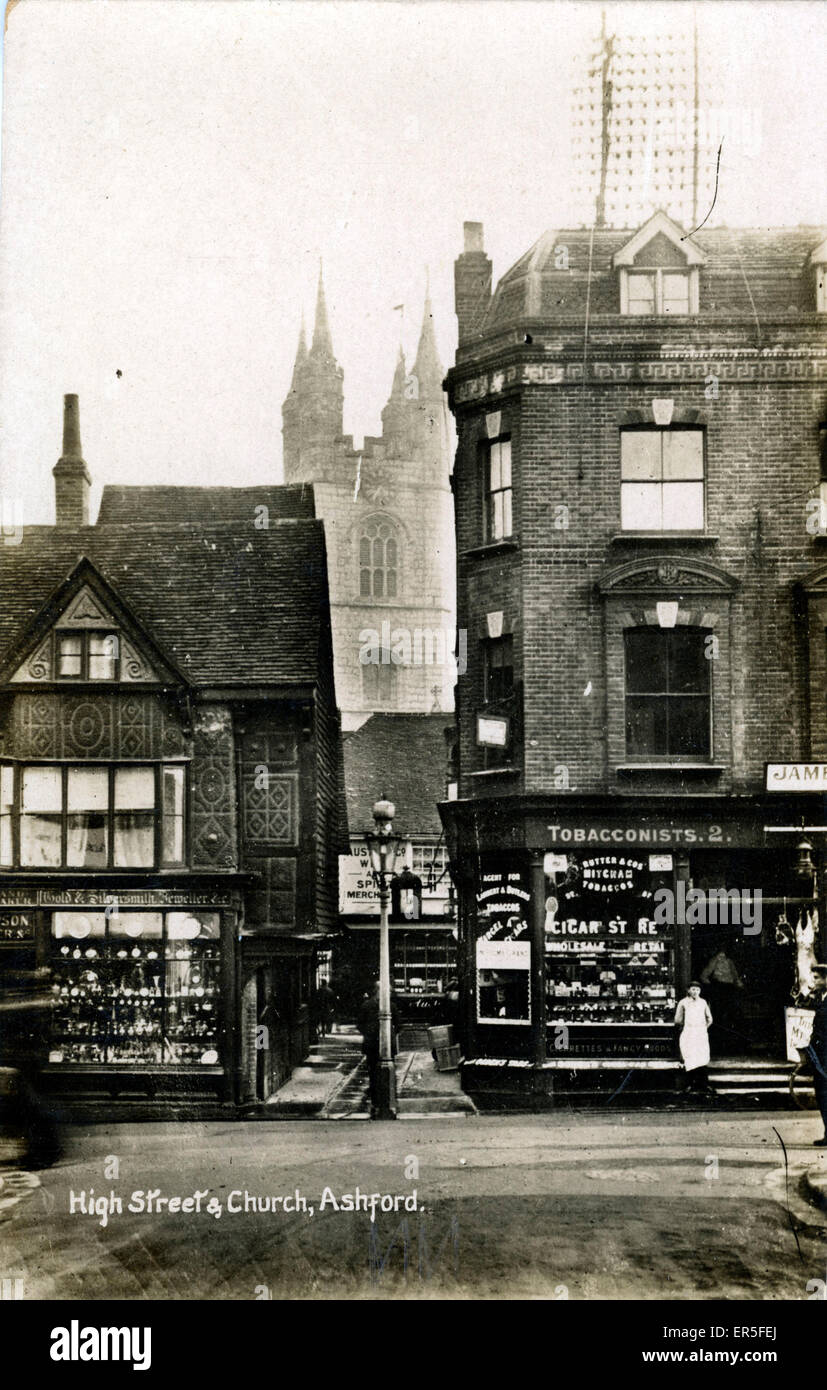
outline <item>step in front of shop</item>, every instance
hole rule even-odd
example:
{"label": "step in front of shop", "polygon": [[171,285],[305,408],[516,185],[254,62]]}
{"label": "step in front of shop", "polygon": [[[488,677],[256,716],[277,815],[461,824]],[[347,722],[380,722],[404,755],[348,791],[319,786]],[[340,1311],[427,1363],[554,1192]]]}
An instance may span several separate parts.
{"label": "step in front of shop", "polygon": [[[790,1092],[791,1063],[730,1062],[709,1068],[709,1092],[704,1096],[688,1090],[688,1078],[680,1062],[672,1059],[551,1059],[539,1070],[526,1060],[486,1058],[466,1060],[462,1067],[462,1086],[482,1111],[552,1108],[561,1103],[598,1104],[614,1103],[620,1106],[705,1104],[783,1109],[798,1108]],[[805,1083],[797,1089],[798,1105],[808,1108],[812,1089]]]}

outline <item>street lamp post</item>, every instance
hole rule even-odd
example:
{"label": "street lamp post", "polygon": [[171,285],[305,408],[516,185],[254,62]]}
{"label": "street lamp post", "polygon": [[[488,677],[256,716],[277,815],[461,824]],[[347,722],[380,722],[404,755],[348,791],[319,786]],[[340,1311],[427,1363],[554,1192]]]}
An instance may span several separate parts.
{"label": "street lamp post", "polygon": [[396,1081],[392,1049],[391,1026],[389,928],[390,884],[397,852],[397,840],[393,833],[394,805],[383,798],[374,805],[372,813],[377,830],[366,835],[374,878],[379,890],[380,915],[379,984],[379,1088],[377,1118],[381,1120],[395,1120],[397,1116]]}

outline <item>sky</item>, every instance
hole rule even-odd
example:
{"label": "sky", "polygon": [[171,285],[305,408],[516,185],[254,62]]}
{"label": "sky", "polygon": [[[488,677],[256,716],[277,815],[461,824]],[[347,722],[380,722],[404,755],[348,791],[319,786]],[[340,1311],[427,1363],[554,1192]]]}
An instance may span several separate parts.
{"label": "sky", "polygon": [[[7,9],[4,51],[0,207],[0,494],[5,518],[47,524],[54,519],[52,468],[60,452],[63,393],[79,394],[84,455],[93,477],[93,517],[103,483],[253,484],[281,481],[281,404],[288,390],[302,312],[312,319],[319,262],[322,257],[334,346],[345,375],[345,430],[357,438],[378,432],[400,340],[410,356],[418,339],[428,267],[438,343],[446,368],[454,354],[453,269],[465,220],[482,221],[496,281],[548,227],[565,227],[570,183],[567,108],[573,61],[599,26],[600,6],[547,0],[376,0],[22,0]],[[696,6],[701,48],[718,66],[721,108],[751,112],[753,138],[729,146],[722,161],[716,221],[745,226],[827,223],[827,73],[827,5],[706,0]],[[609,24],[691,25],[693,6],[673,2],[608,5]]]}

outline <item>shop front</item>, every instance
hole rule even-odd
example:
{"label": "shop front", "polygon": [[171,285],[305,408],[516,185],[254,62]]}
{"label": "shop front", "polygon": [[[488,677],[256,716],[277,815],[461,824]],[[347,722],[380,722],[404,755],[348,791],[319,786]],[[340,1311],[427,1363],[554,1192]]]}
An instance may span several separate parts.
{"label": "shop front", "polygon": [[499,803],[499,813],[456,802],[443,806],[461,891],[461,954],[467,1090],[532,1092],[550,1098],[584,1090],[674,1090],[681,1069],[674,1021],[676,1005],[692,979],[699,979],[714,1016],[710,1036],[713,1064],[787,1066],[789,1010],[807,999],[809,967],[825,955],[822,861],[827,832],[801,798],[697,798],[664,804],[664,800],[562,801]]}
{"label": "shop front", "polygon": [[26,963],[48,968],[51,1007],[39,1016],[36,1045],[43,1089],[62,1097],[69,1107],[124,1100],[224,1110],[234,1099],[234,938],[240,902],[232,890],[188,885],[184,888],[15,887],[2,890],[0,929],[5,951],[28,952]]}
{"label": "shop front", "polygon": [[[407,842],[392,883],[389,929],[391,984],[400,1023],[423,1027],[448,1021],[452,1014],[447,999],[449,984],[457,975],[457,938],[453,894],[444,844]],[[360,1004],[378,973],[379,945],[379,900],[365,843],[354,840],[350,855],[340,857],[340,924],[343,932],[333,946],[331,963],[333,984],[343,1021],[355,1021]]]}

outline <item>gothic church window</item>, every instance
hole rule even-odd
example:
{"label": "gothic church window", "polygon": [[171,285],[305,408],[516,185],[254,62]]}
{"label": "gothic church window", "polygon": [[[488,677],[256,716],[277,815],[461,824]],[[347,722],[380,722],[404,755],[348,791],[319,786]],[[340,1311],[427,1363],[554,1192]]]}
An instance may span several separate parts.
{"label": "gothic church window", "polygon": [[396,598],[399,591],[399,545],[395,529],[390,521],[379,517],[375,517],[368,520],[362,529],[359,540],[359,587],[360,597],[377,598]]}
{"label": "gothic church window", "polygon": [[398,690],[397,669],[393,664],[371,663],[362,666],[363,698],[366,705],[376,707],[396,707],[398,700]]}

